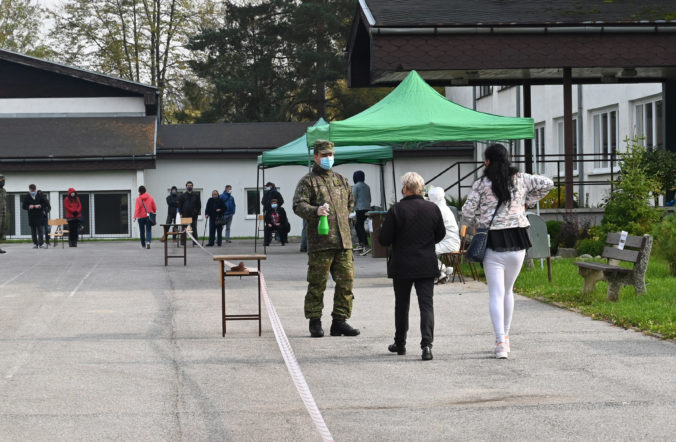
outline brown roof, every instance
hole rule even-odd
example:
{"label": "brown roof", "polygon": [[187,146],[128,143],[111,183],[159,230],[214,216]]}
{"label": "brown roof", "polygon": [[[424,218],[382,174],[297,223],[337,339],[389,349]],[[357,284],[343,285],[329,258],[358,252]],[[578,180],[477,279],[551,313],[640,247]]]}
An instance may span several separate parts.
{"label": "brown roof", "polygon": [[584,0],[557,0],[553,1],[535,0],[421,0],[417,1],[405,0],[364,0],[375,21],[374,27],[456,26],[496,25],[589,24],[636,24],[653,23],[667,20],[676,21],[676,0]]}
{"label": "brown roof", "polygon": [[38,118],[0,118],[0,159],[7,160],[51,158],[77,159],[110,157],[147,157],[152,159],[154,155],[155,117],[144,117]]}
{"label": "brown roof", "polygon": [[225,123],[170,125],[163,125],[159,127],[157,145],[158,153],[177,153],[220,152],[255,152],[260,153],[265,150],[273,149],[283,145],[303,135],[312,123],[308,122],[259,122],[257,123]]}

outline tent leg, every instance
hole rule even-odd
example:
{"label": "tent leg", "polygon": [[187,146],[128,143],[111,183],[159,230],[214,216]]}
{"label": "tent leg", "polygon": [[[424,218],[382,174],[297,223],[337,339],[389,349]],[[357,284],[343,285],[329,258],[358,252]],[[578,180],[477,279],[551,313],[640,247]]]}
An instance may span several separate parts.
{"label": "tent leg", "polygon": [[[391,161],[392,168],[393,188],[393,192],[394,200],[395,204],[397,200],[397,190],[396,192],[397,186],[395,174],[395,166],[394,153],[393,151],[392,162]],[[388,208],[384,208],[385,211]]]}
{"label": "tent leg", "polygon": [[380,163],[380,176],[381,198],[381,207],[383,211],[386,206],[385,188],[384,171],[384,163]]}
{"label": "tent leg", "polygon": [[[258,221],[259,223],[258,217],[259,207],[257,204],[256,215],[255,227],[254,244],[254,252],[258,251],[257,250],[258,230]],[[258,198],[258,191],[260,183],[260,172],[261,168],[259,166],[257,169],[257,180],[256,184],[257,196]]]}

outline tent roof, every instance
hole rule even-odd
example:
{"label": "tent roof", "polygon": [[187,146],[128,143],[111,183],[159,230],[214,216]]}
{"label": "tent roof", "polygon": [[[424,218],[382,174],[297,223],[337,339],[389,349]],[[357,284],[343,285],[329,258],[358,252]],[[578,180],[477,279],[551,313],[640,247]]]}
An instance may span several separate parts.
{"label": "tent roof", "polygon": [[[258,163],[259,167],[267,168],[288,165],[300,165],[307,166],[309,160],[308,155],[308,146],[305,134],[299,138],[273,150],[267,151],[258,156]],[[342,146],[336,147],[334,156],[336,165],[348,163],[378,163],[392,159],[392,147],[388,146],[367,145],[365,146]],[[328,126],[327,122],[320,118],[312,127]]]}
{"label": "tent roof", "polygon": [[416,71],[411,71],[407,77],[388,95],[373,106],[354,116],[342,121],[333,122],[326,126],[316,126],[308,128],[307,145],[312,145],[316,139],[328,139],[339,145],[370,144],[400,144],[427,141],[474,141],[522,139],[534,138],[534,122],[532,118],[505,117],[475,111],[459,105],[445,98],[425,82]]}

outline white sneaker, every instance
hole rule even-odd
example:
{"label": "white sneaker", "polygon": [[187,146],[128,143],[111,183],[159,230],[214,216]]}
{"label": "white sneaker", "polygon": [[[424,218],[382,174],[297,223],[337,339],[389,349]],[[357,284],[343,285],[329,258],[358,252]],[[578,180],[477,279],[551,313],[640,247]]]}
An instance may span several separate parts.
{"label": "white sneaker", "polygon": [[498,359],[506,359],[508,358],[508,354],[505,343],[503,342],[498,342],[494,351],[495,358]]}
{"label": "white sneaker", "polygon": [[509,353],[510,353],[510,341],[509,336],[506,335],[504,344],[506,348],[506,352]]}

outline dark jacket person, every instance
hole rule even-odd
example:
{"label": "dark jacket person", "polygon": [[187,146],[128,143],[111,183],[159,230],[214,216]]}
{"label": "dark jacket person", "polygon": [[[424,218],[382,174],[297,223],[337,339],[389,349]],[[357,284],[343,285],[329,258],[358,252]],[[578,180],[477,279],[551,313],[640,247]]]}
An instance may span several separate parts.
{"label": "dark jacket person", "polygon": [[395,295],[395,335],[394,342],[388,349],[401,355],[405,353],[411,287],[415,284],[420,311],[422,360],[429,360],[433,358],[431,350],[433,339],[434,323],[433,300],[434,279],[439,273],[434,245],[445,237],[445,228],[442,215],[436,204],[423,200],[424,179],[415,172],[409,172],[402,177],[404,198],[389,209],[381,228],[379,239],[382,245],[391,246],[387,267],[388,277],[392,278]]}

